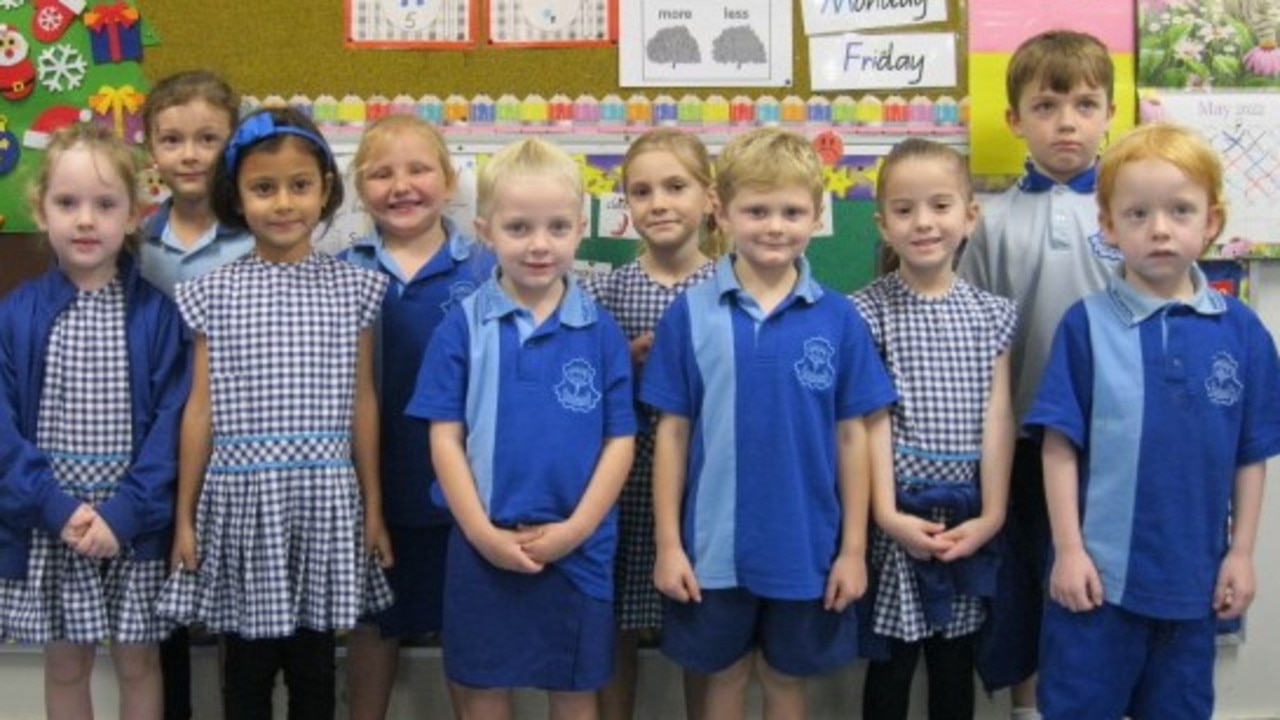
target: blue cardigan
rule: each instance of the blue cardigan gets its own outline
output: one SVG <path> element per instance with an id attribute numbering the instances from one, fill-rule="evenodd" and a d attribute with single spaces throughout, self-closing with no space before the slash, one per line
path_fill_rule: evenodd
<path id="1" fill-rule="evenodd" d="M 189 354 L 178 309 L 164 294 L 141 278 L 135 259 L 122 254 L 119 266 L 125 295 L 133 448 L 130 468 L 113 497 L 96 508 L 123 547 L 132 548 L 134 559 L 151 560 L 167 557 L 172 534 L 180 420 L 190 384 Z M 55 318 L 72 303 L 78 290 L 57 267 L 20 286 L 0 301 L 0 578 L 25 578 L 32 528 L 38 528 L 57 536 L 81 501 L 60 489 L 47 457 L 34 444 L 44 378 L 46 349 Z"/>

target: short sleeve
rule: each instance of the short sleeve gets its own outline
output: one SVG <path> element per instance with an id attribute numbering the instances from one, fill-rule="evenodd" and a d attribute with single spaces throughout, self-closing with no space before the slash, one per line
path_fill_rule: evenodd
<path id="1" fill-rule="evenodd" d="M 836 410 L 838 419 L 843 420 L 868 414 L 897 401 L 897 393 L 891 377 L 886 369 L 868 326 L 859 312 L 847 304 L 844 314 L 844 328 L 840 359 L 841 368 Z"/>
<path id="2" fill-rule="evenodd" d="M 432 336 L 418 373 L 414 391 L 404 411 L 409 416 L 417 419 L 465 422 L 469 367 L 469 335 L 464 307 L 459 305 L 450 310 Z"/>
<path id="3" fill-rule="evenodd" d="M 1237 465 L 1242 466 L 1265 460 L 1280 453 L 1280 364 L 1274 340 L 1250 309 L 1242 306 L 1238 310 L 1250 313 L 1250 363 L 1248 371 L 1245 413 L 1237 455 Z"/>
<path id="4" fill-rule="evenodd" d="M 686 294 L 678 297 L 665 311 L 655 331 L 654 342 L 641 377 L 640 399 L 644 403 L 661 411 L 688 417 L 692 417 L 694 404 L 690 363 L 691 348 L 690 325 L 688 317 L 689 307 Z"/>
<path id="5" fill-rule="evenodd" d="M 602 310 L 600 315 L 602 344 L 605 363 L 605 393 L 606 407 L 604 421 L 604 437 L 618 437 L 635 435 L 637 428 L 634 406 L 633 376 L 628 343 L 610 314 Z"/>
<path id="6" fill-rule="evenodd" d="M 878 281 L 872 285 L 850 296 L 851 301 L 870 333 L 877 346 L 883 341 L 883 335 L 881 323 L 884 313 L 883 294 L 880 290 L 882 281 Z"/>
<path id="7" fill-rule="evenodd" d="M 1002 354 L 1009 351 L 1016 333 L 1018 320 L 1016 303 L 1006 298 L 989 293 L 988 297 L 992 307 L 994 340 L 997 354 Z"/>
<path id="8" fill-rule="evenodd" d="M 1053 429 L 1069 438 L 1077 448 L 1086 448 L 1088 420 L 1092 413 L 1091 402 L 1093 387 L 1093 360 L 1089 329 L 1089 318 L 1084 302 L 1078 302 L 1067 311 L 1056 331 L 1045 371 L 1031 407 L 1024 421 L 1024 428 L 1039 438 L 1045 428 Z"/>
<path id="9" fill-rule="evenodd" d="M 370 327 L 378 319 L 389 278 L 383 274 L 359 268 L 351 268 L 358 271 L 360 281 L 357 285 L 357 302 L 359 309 L 359 326 L 362 330 Z"/>
<path id="10" fill-rule="evenodd" d="M 193 332 L 205 334 L 208 322 L 208 288 L 209 282 L 206 276 L 176 285 L 174 298 L 184 322 Z"/>

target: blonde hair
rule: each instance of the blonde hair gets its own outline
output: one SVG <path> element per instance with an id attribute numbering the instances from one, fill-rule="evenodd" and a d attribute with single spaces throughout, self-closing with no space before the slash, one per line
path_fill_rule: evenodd
<path id="1" fill-rule="evenodd" d="M 29 187 L 28 202 L 34 214 L 42 215 L 53 169 L 66 151 L 83 146 L 95 156 L 95 165 L 101 177 L 104 166 L 114 172 L 124 185 L 128 200 L 130 214 L 137 215 L 140 211 L 140 193 L 138 187 L 138 158 L 135 149 L 116 136 L 110 128 L 90 123 L 76 123 L 59 129 L 53 133 L 45 151 L 44 160 Z M 124 249 L 134 254 L 140 249 L 141 240 L 136 230 L 125 235 Z"/>
<path id="2" fill-rule="evenodd" d="M 708 151 L 702 141 L 694 134 L 674 128 L 656 128 L 645 133 L 632 142 L 623 159 L 621 167 L 621 178 L 624 195 L 629 196 L 628 171 L 635 159 L 648 152 L 664 152 L 670 154 L 704 190 L 708 191 L 713 187 L 712 165 Z M 716 258 L 724 253 L 727 245 L 723 234 L 719 229 L 713 214 L 708 214 L 703 230 L 699 248 L 707 257 Z"/>
<path id="3" fill-rule="evenodd" d="M 1006 73 L 1006 91 L 1009 108 L 1016 112 L 1023 94 L 1029 86 L 1046 87 L 1055 92 L 1068 93 L 1081 83 L 1104 90 L 1109 104 L 1114 100 L 1114 65 L 1108 50 L 1100 40 L 1087 33 L 1065 30 L 1051 30 L 1036 35 L 1024 41 L 1014 52 Z"/>
<path id="4" fill-rule="evenodd" d="M 498 184 L 500 180 L 513 177 L 522 178 L 536 177 L 563 181 L 575 196 L 580 207 L 585 196 L 584 186 L 578 162 L 562 149 L 551 143 L 532 136 L 505 146 L 491 157 L 479 169 L 476 185 L 477 201 L 477 217 L 486 218 L 491 216 Z"/>
<path id="5" fill-rule="evenodd" d="M 1127 164 L 1144 160 L 1160 160 L 1175 166 L 1186 176 L 1206 191 L 1209 213 L 1217 213 L 1225 226 L 1226 210 L 1223 194 L 1223 167 L 1219 156 L 1197 131 L 1183 126 L 1162 122 L 1138 127 L 1121 137 L 1104 152 L 1099 162 L 1097 178 L 1097 201 L 1104 224 L 1109 224 L 1117 179 L 1120 169 Z"/>
<path id="6" fill-rule="evenodd" d="M 394 141 L 395 138 L 406 135 L 416 135 L 423 140 L 432 148 L 445 179 L 447 187 L 452 190 L 456 187 L 457 177 L 445 140 L 438 130 L 431 123 L 416 116 L 401 114 L 393 114 L 382 117 L 367 128 L 362 137 L 351 164 L 351 171 L 355 182 L 357 193 L 364 199 L 363 181 L 371 161 L 371 157 L 381 148 Z"/>
<path id="7" fill-rule="evenodd" d="M 725 146 L 716 163 L 716 196 L 721 208 L 725 208 L 742 188 L 761 189 L 801 186 L 811 192 L 816 210 L 822 208 L 825 191 L 823 179 L 822 162 L 810 142 L 802 136 L 790 131 L 767 127 L 756 129 L 737 135 Z"/>

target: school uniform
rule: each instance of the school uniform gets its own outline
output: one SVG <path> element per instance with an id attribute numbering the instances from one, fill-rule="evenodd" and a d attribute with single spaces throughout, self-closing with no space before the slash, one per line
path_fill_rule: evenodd
<path id="1" fill-rule="evenodd" d="M 0 376 L 4 397 L 0 410 L 0 580 L 6 602 L 0 633 L 21 642 L 157 642 L 169 629 L 152 611 L 152 604 L 164 578 L 172 530 L 178 428 L 189 385 L 187 350 L 182 340 L 180 319 L 171 301 L 141 278 L 131 256 L 122 255 L 117 277 L 98 291 L 81 292 L 56 268 L 12 291 L 0 305 Z M 96 560 L 77 555 L 58 536 L 77 507 L 87 501 L 105 520 L 122 547 L 118 558 Z"/>
<path id="2" fill-rule="evenodd" d="M 350 454 L 358 336 L 376 320 L 386 283 L 383 277 L 314 251 L 298 263 L 271 263 L 252 253 L 177 288 L 177 302 L 190 329 L 205 336 L 208 347 L 213 444 L 196 513 L 197 552 L 202 562 L 192 578 L 178 577 L 162 595 L 161 610 L 180 620 L 201 622 L 212 632 L 233 633 L 247 640 L 288 637 L 300 629 L 326 631 L 353 627 L 361 614 L 381 609 L 391 602 L 384 576 L 364 550 L 361 492 Z"/>
<path id="3" fill-rule="evenodd" d="M 450 313 L 432 337 L 407 414 L 423 420 L 465 423 L 468 456 L 480 501 L 493 525 L 506 528 L 565 520 L 576 509 L 598 464 L 605 440 L 635 434 L 629 348 L 611 316 L 569 279 L 560 307 L 539 325 L 499 285 L 496 275 Z M 472 687 L 532 687 L 564 691 L 592 690 L 604 685 L 613 672 L 612 568 L 616 541 L 616 511 L 611 511 L 595 532 L 571 553 L 532 576 L 490 566 L 456 529 L 450 542 L 446 573 L 443 632 L 445 669 L 450 680 Z"/>
<path id="4" fill-rule="evenodd" d="M 767 316 L 739 284 L 733 272 L 732 255 L 718 261 L 714 277 L 677 298 L 660 321 L 642 384 L 641 400 L 665 412 L 689 418 L 691 431 L 683 505 L 682 539 L 705 599 L 702 604 L 665 603 L 662 650 L 683 666 L 706 672 L 722 670 L 758 643 L 750 616 L 763 613 L 779 618 L 802 617 L 816 639 L 794 627 L 763 643 L 769 664 L 784 673 L 810 676 L 851 660 L 857 646 L 852 607 L 842 614 L 820 610 L 831 562 L 838 550 L 842 508 L 838 490 L 836 428 L 840 421 L 867 414 L 893 402 L 897 396 L 864 323 L 846 297 L 829 291 L 813 280 L 807 260 L 798 260 L 799 277 L 791 294 Z M 708 591 L 724 591 L 725 602 L 708 600 Z"/>
<path id="5" fill-rule="evenodd" d="M 637 401 L 636 411 L 641 428 L 636 438 L 635 458 L 627 481 L 619 498 L 619 538 L 615 566 L 615 610 L 618 628 L 624 630 L 660 628 L 662 612 L 661 596 L 653 582 L 655 555 L 652 485 L 654 442 L 657 411 Z M 645 272 L 638 261 L 633 261 L 605 275 L 597 276 L 585 281 L 582 287 L 611 312 L 629 341 L 655 329 L 664 311 L 679 294 L 711 277 L 715 267 L 714 262 L 708 261 L 688 276 L 669 286 L 658 283 Z M 642 366 L 637 368 L 636 386 L 638 391 Z"/>
<path id="6" fill-rule="evenodd" d="M 1273 340 L 1250 308 L 1209 288 L 1200 270 L 1194 269 L 1195 295 L 1190 301 L 1170 301 L 1143 294 L 1115 274 L 1104 292 L 1091 295 L 1069 309 L 1058 331 L 1040 392 L 1025 421 L 1028 430 L 1056 429 L 1079 451 L 1081 529 L 1086 549 L 1100 574 L 1105 604 L 1092 612 L 1072 613 L 1053 602 L 1046 603 L 1041 655 L 1040 708 L 1045 718 L 1114 717 L 1208 718 L 1212 711 L 1214 638 L 1213 592 L 1229 538 L 1230 505 L 1237 468 L 1280 454 L 1280 365 Z"/>
<path id="7" fill-rule="evenodd" d="M 168 199 L 145 222 L 141 233 L 142 241 L 139 255 L 142 275 L 171 297 L 177 284 L 195 279 L 242 256 L 253 249 L 255 240 L 247 231 L 230 229 L 217 223 L 188 248 L 173 233 L 169 225 L 173 204 L 172 199 Z"/>
<path id="8" fill-rule="evenodd" d="M 448 312 L 489 278 L 494 264 L 493 254 L 462 233 L 452 220 L 442 218 L 446 239 L 441 248 L 411 277 L 405 276 L 376 233 L 360 239 L 337 257 L 355 265 L 381 273 L 389 279 L 377 328 L 376 368 L 380 407 L 380 443 L 383 513 L 397 562 L 385 572 L 397 600 L 376 617 L 382 636 L 397 638 L 440 631 L 445 554 L 452 521 L 447 509 L 430 497 L 437 478 L 431 464 L 427 425 L 403 412 L 412 395 L 428 341 Z"/>

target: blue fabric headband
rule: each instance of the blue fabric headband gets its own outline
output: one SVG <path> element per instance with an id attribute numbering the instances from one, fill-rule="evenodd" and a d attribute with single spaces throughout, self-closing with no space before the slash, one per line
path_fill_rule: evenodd
<path id="1" fill-rule="evenodd" d="M 248 117 L 240 123 L 225 149 L 225 164 L 229 174 L 235 175 L 241 152 L 250 146 L 264 140 L 283 134 L 293 135 L 306 139 L 319 148 L 327 161 L 327 167 L 322 169 L 327 172 L 335 163 L 329 146 L 321 136 L 305 128 L 286 124 L 278 124 L 274 116 L 268 111 L 262 111 Z"/>

